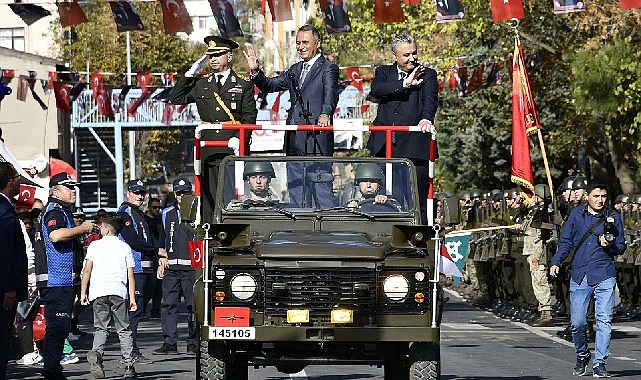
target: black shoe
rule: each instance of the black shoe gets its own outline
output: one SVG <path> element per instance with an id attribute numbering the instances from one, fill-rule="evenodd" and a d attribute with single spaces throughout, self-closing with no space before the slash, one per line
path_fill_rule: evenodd
<path id="1" fill-rule="evenodd" d="M 137 374 L 133 365 L 128 365 L 125 367 L 124 378 L 136 378 L 137 376 Z"/>
<path id="2" fill-rule="evenodd" d="M 150 315 L 150 319 L 154 320 L 159 319 L 161 319 L 161 313 L 159 312 L 152 312 Z"/>
<path id="3" fill-rule="evenodd" d="M 176 344 L 172 345 L 171 344 L 163 343 L 163 345 L 159 348 L 153 351 L 154 356 L 155 355 L 174 355 L 178 354 L 177 346 Z"/>
<path id="4" fill-rule="evenodd" d="M 576 376 L 584 376 L 587 372 L 587 367 L 589 363 L 591 358 L 591 354 L 588 352 L 587 354 L 583 355 L 577 355 L 577 360 L 576 365 L 573 371 L 573 375 Z"/>
<path id="5" fill-rule="evenodd" d="M 134 363 L 150 364 L 154 361 L 144 356 L 140 353 L 139 352 L 137 353 L 132 353 L 132 359 Z"/>
<path id="6" fill-rule="evenodd" d="M 43 372 L 43 376 L 45 380 L 67 380 L 67 378 L 61 373 L 57 373 Z"/>
<path id="7" fill-rule="evenodd" d="M 611 376 L 607 371 L 605 367 L 605 364 L 601 363 L 597 367 L 593 367 L 593 377 L 596 378 L 610 378 Z"/>
<path id="8" fill-rule="evenodd" d="M 198 351 L 197 346 L 194 344 L 188 344 L 187 347 L 187 353 L 190 354 L 196 354 Z"/>

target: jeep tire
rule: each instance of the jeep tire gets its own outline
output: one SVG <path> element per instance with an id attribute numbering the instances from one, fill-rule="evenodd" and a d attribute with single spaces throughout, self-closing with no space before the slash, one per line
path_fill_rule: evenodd
<path id="1" fill-rule="evenodd" d="M 438 344 L 432 343 L 413 343 L 410 348 L 410 363 L 409 376 L 410 380 L 436 380 L 440 379 L 440 348 Z"/>
<path id="2" fill-rule="evenodd" d="M 215 342 L 210 345 L 209 341 L 204 340 L 200 342 L 199 351 L 197 355 L 197 379 L 202 380 L 225 380 L 229 378 L 225 376 L 230 367 L 228 352 L 225 345 L 221 342 Z"/>

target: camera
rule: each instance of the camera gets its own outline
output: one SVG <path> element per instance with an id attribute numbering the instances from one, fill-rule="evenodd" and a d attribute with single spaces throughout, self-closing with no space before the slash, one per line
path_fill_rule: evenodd
<path id="1" fill-rule="evenodd" d="M 607 217 L 604 223 L 604 235 L 603 233 L 604 238 L 608 243 L 612 243 L 615 240 L 617 232 L 616 228 L 614 224 L 614 218 L 612 217 Z"/>

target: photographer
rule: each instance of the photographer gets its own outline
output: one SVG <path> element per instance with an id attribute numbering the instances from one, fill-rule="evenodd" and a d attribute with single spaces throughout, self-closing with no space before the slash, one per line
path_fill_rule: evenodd
<path id="1" fill-rule="evenodd" d="M 611 333 L 611 318 L 615 300 L 616 273 L 613 256 L 623 254 L 626 248 L 623 231 L 623 225 L 619 214 L 606 208 L 608 193 L 607 186 L 597 181 L 591 181 L 587 187 L 587 205 L 576 207 L 571 213 L 562 231 L 556 253 L 551 260 L 550 273 L 555 278 L 559 273 L 560 264 L 567 258 L 571 258 L 572 266 L 570 284 L 570 313 L 573 338 L 577 359 L 573 374 L 577 376 L 584 376 L 591 357 L 586 336 L 586 319 L 590 300 L 594 295 L 595 301 L 596 336 L 595 345 L 595 357 L 592 364 L 594 377 L 610 377 L 605 367 L 609 352 L 609 344 Z"/>

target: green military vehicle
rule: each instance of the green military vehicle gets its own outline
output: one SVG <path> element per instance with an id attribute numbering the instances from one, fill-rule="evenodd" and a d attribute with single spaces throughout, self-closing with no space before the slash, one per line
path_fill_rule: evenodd
<path id="1" fill-rule="evenodd" d="M 200 329 L 200 348 L 197 358 L 197 379 L 248 379 L 248 367 L 274 366 L 283 373 L 297 373 L 309 365 L 341 365 L 350 364 L 383 366 L 386 379 L 438 379 L 440 375 L 440 331 L 443 297 L 435 267 L 438 228 L 420 224 L 415 168 L 408 159 L 313 157 L 226 157 L 217 167 L 203 155 L 203 167 L 197 166 L 197 223 L 204 239 L 204 268 L 197 273 L 196 293 L 196 316 Z M 288 171 L 298 171 L 301 177 L 288 183 Z"/>

